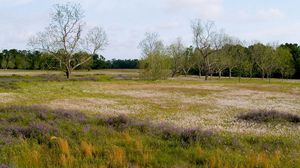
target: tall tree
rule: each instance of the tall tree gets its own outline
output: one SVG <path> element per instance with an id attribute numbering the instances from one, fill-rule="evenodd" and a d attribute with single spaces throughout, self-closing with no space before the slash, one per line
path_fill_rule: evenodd
<path id="1" fill-rule="evenodd" d="M 295 68 L 293 64 L 293 57 L 291 53 L 290 54 L 290 50 L 284 47 L 278 47 L 276 50 L 276 58 L 278 69 L 281 75 L 282 79 L 285 77 L 289 77 L 293 76 L 295 72 Z"/>
<path id="2" fill-rule="evenodd" d="M 219 51 L 220 52 L 215 52 L 212 57 L 214 64 L 213 63 L 214 70 L 215 70 L 217 74 L 218 72 L 219 79 L 221 79 L 222 73 L 228 66 L 228 60 L 229 62 L 228 53 L 224 48 Z"/>
<path id="3" fill-rule="evenodd" d="M 182 70 L 182 64 L 184 53 L 184 49 L 185 49 L 180 38 L 176 38 L 178 39 L 172 44 L 168 47 L 168 54 L 170 55 L 171 59 L 171 74 L 172 72 L 171 76 L 173 77 Z"/>
<path id="4" fill-rule="evenodd" d="M 294 77 L 298 79 L 300 79 L 300 46 L 297 44 L 286 43 L 286 44 L 280 46 L 288 49 L 289 49 L 289 50 L 292 55 L 293 59 L 293 63 L 295 70 L 295 72 Z"/>
<path id="5" fill-rule="evenodd" d="M 67 78 L 69 78 L 73 70 L 84 64 L 92 59 L 91 55 L 95 54 L 105 46 L 107 45 L 107 40 L 105 32 L 100 28 L 97 27 L 88 32 L 86 38 L 82 37 L 84 25 L 83 17 L 84 18 L 83 12 L 80 5 L 71 3 L 67 3 L 60 5 L 55 5 L 54 11 L 52 15 L 51 22 L 44 32 L 40 32 L 34 37 L 32 37 L 29 43 L 33 48 L 46 52 L 53 56 L 55 59 L 59 61 L 61 66 L 66 74 Z M 77 52 L 89 52 L 89 55 L 81 54 L 81 58 L 78 58 Z"/>
<path id="6" fill-rule="evenodd" d="M 231 59 L 233 59 L 235 64 L 235 69 L 236 69 L 238 73 L 239 81 L 240 81 L 242 76 L 247 70 L 251 65 L 250 59 L 247 54 L 247 49 L 243 46 L 239 44 L 235 45 L 234 44 L 231 48 L 231 51 L 232 55 Z"/>
<path id="7" fill-rule="evenodd" d="M 194 50 L 192 46 L 189 46 L 191 47 L 185 49 L 185 51 L 183 55 L 183 57 L 181 61 L 182 66 L 182 70 L 185 76 L 187 76 L 190 70 L 194 67 L 195 63 L 194 53 L 193 49 Z"/>
<path id="8" fill-rule="evenodd" d="M 202 23 L 201 20 L 197 20 L 192 23 L 192 25 L 193 35 L 195 47 L 196 47 L 196 51 L 195 54 L 197 54 L 198 60 L 202 62 L 200 63 L 199 61 L 198 65 L 202 65 L 202 69 L 204 73 L 205 77 L 205 80 L 207 80 L 210 73 L 211 75 L 212 71 L 212 65 L 213 65 L 211 56 L 212 57 L 213 53 L 221 49 L 224 44 L 224 40 L 225 34 L 217 30 L 214 23 L 209 21 Z"/>
<path id="9" fill-rule="evenodd" d="M 249 47 L 249 48 L 252 58 L 255 62 L 255 63 L 259 68 L 261 72 L 262 78 L 264 79 L 267 73 L 267 75 L 268 79 L 275 67 L 274 52 L 273 48 L 270 46 L 266 46 L 260 43 L 258 43 Z"/>
<path id="10" fill-rule="evenodd" d="M 169 73 L 170 65 L 170 59 L 168 55 L 166 54 L 164 46 L 157 33 L 146 33 L 145 35 L 145 39 L 140 42 L 139 47 L 141 48 L 143 57 L 142 57 L 141 61 L 141 65 L 140 65 L 143 70 L 142 75 L 143 78 L 152 80 L 165 79 L 169 76 L 170 72 Z"/>
<path id="11" fill-rule="evenodd" d="M 3 61 L 3 67 L 4 69 L 8 69 L 9 68 L 9 64 L 12 62 L 13 62 L 14 55 L 12 54 L 12 50 L 8 50 L 6 49 L 2 51 Z"/>

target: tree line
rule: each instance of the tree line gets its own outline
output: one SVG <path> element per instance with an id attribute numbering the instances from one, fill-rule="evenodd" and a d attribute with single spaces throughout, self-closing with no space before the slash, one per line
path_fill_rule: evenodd
<path id="1" fill-rule="evenodd" d="M 28 44 L 32 49 L 32 51 L 20 50 L 3 50 L 0 54 L 0 68 L 5 69 L 59 70 L 64 71 L 68 79 L 71 75 L 72 71 L 76 69 L 92 69 L 113 68 L 120 69 L 127 68 L 131 69 L 140 67 L 142 69 L 141 76 L 146 79 L 164 79 L 178 75 L 183 74 L 183 75 L 196 74 L 200 77 L 204 76 L 206 80 L 211 76 L 216 75 L 221 76 L 251 77 L 257 77 L 268 78 L 275 77 L 300 79 L 300 46 L 297 44 L 284 44 L 280 45 L 270 44 L 255 43 L 247 45 L 236 38 L 230 36 L 216 28 L 214 22 L 209 21 L 203 22 L 199 19 L 192 22 L 191 27 L 193 38 L 193 44 L 190 46 L 185 46 L 179 37 L 171 45 L 165 45 L 159 37 L 158 33 L 146 33 L 145 39 L 140 42 L 139 47 L 142 52 L 142 59 L 129 60 L 107 60 L 99 53 L 109 44 L 107 36 L 104 30 L 100 27 L 95 27 L 85 32 L 85 28 L 84 13 L 79 4 L 69 3 L 63 4 L 56 4 L 51 15 L 51 20 L 48 26 L 42 31 L 30 38 Z"/>
<path id="2" fill-rule="evenodd" d="M 0 69 L 11 69 L 34 70 L 64 70 L 64 68 L 58 60 L 54 58 L 51 54 L 45 52 L 25 50 L 9 49 L 5 49 L 0 52 Z M 118 59 L 106 60 L 104 56 L 96 54 L 93 55 L 88 55 L 92 59 L 76 68 L 79 69 L 85 69 L 89 70 L 94 69 L 139 69 L 139 63 L 138 59 Z M 81 55 L 87 55 L 89 54 L 80 52 L 75 54 L 74 58 L 79 58 L 84 56 Z"/>
<path id="3" fill-rule="evenodd" d="M 196 74 L 200 77 L 204 76 L 205 80 L 214 75 L 219 76 L 219 78 L 224 75 L 230 77 L 235 76 L 240 78 L 243 77 L 258 77 L 271 79 L 271 77 L 290 78 L 300 78 L 300 46 L 297 44 L 288 44 L 288 43 L 279 45 L 273 44 L 254 43 L 250 45 L 246 45 L 236 38 L 232 37 L 217 29 L 214 23 L 209 21 L 203 22 L 198 19 L 191 24 L 193 35 L 193 44 L 189 47 L 184 46 L 182 41 L 179 37 L 171 45 L 164 45 L 162 41 L 157 33 L 146 33 L 144 41 L 141 41 L 139 47 L 141 48 L 143 56 L 140 65 L 143 70 L 142 75 L 145 79 L 163 79 L 180 74 L 186 75 L 191 74 Z"/>

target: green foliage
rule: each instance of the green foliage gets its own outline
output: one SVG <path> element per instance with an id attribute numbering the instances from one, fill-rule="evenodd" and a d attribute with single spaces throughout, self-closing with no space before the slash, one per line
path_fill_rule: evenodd
<path id="1" fill-rule="evenodd" d="M 276 49 L 276 57 L 277 61 L 278 69 L 283 79 L 285 77 L 290 77 L 294 75 L 295 73 L 295 69 L 293 65 L 293 57 L 289 50 L 283 47 L 280 47 Z"/>
<path id="2" fill-rule="evenodd" d="M 295 70 L 294 78 L 295 78 L 299 79 L 300 77 L 300 46 L 297 44 L 290 44 L 286 43 L 286 44 L 280 46 L 287 49 L 288 49 L 292 55 L 293 60 L 292 61 L 293 67 Z"/>
<path id="3" fill-rule="evenodd" d="M 149 55 L 141 60 L 140 62 L 140 66 L 143 70 L 141 74 L 141 77 L 144 79 L 148 80 L 152 80 L 167 79 L 170 75 L 170 59 L 167 55 L 153 54 L 154 55 Z"/>
<path id="4" fill-rule="evenodd" d="M 170 58 L 166 53 L 166 51 L 162 42 L 158 38 L 158 34 L 154 33 L 146 33 L 145 38 L 140 44 L 139 47 L 141 48 L 144 55 L 140 62 L 140 68 L 143 69 L 141 76 L 144 79 L 151 80 L 166 79 L 170 74 L 171 62 Z"/>

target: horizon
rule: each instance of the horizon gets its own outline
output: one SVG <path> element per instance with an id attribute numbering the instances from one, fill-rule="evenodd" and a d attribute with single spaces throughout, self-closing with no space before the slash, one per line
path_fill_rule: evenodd
<path id="1" fill-rule="evenodd" d="M 144 2 L 137 0 L 122 1 L 118 0 L 111 1 L 107 0 L 89 0 L 82 2 L 78 0 L 67 1 L 72 2 L 80 3 L 85 13 L 86 27 L 99 26 L 103 27 L 108 36 L 109 44 L 101 54 L 108 60 L 114 59 L 139 59 L 141 54 L 138 44 L 143 39 L 146 32 L 157 32 L 165 44 L 169 44 L 177 39 L 177 37 L 181 37 L 186 46 L 192 45 L 192 31 L 190 27 L 191 21 L 197 18 L 204 20 L 213 20 L 216 24 L 218 29 L 224 29 L 226 33 L 249 43 L 256 41 L 264 43 L 274 42 L 277 43 L 299 43 L 300 35 L 298 32 L 300 25 L 297 21 L 299 17 L 297 7 L 300 3 L 294 0 L 282 1 L 277 0 L 275 1 L 268 0 L 261 2 L 257 0 L 250 2 L 239 2 L 236 0 L 176 0 L 164 0 L 160 1 L 156 0 Z M 8 0 L 0 0 L 1 5 L 0 10 L 1 25 L 0 30 L 1 39 L 0 44 L 0 49 L 30 49 L 27 45 L 29 38 L 38 32 L 43 31 L 50 21 L 50 13 L 54 4 L 68 2 L 66 1 L 52 0 L 51 2 L 44 0 L 39 1 L 35 0 L 16 0 L 12 2 Z"/>

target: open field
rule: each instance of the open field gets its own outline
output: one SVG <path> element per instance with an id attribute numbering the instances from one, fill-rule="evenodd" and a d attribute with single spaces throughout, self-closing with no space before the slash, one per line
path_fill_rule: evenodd
<path id="1" fill-rule="evenodd" d="M 147 81 L 137 80 L 138 72 L 134 70 L 101 70 L 103 71 L 75 72 L 72 80 L 66 80 L 60 72 L 28 71 L 0 71 L 0 156 L 0 165 L 14 167 L 297 167 L 300 163 L 300 123 L 282 121 L 260 122 L 246 121 L 236 118 L 240 115 L 252 111 L 264 110 L 268 111 L 272 110 L 296 115 L 300 115 L 300 81 L 294 80 L 287 81 L 272 79 L 271 84 L 260 79 L 243 79 L 240 84 L 237 79 L 215 79 L 207 81 L 193 77 L 180 77 L 163 81 Z"/>

